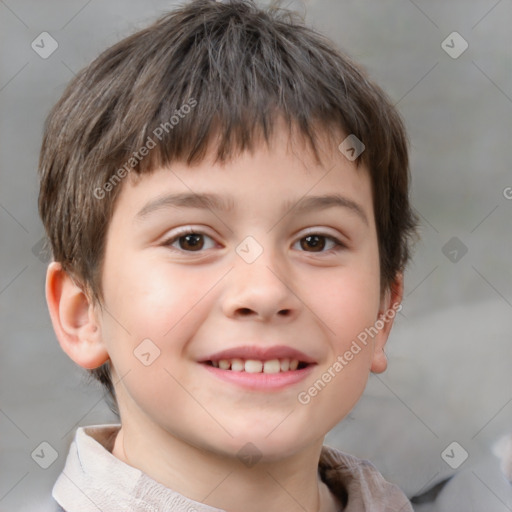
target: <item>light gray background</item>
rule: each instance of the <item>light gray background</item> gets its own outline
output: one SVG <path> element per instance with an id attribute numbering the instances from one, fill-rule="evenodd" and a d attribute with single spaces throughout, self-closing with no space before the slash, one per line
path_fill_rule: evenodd
<path id="1" fill-rule="evenodd" d="M 456 471 L 469 471 L 471 485 L 488 487 L 490 499 L 503 502 L 505 510 L 512 510 L 510 499 L 500 494 L 485 467 L 496 463 L 490 447 L 505 433 L 512 431 L 512 347 L 510 331 L 512 306 L 511 239 L 512 199 L 511 149 L 512 117 L 512 3 L 508 0 L 449 1 L 391 0 L 311 0 L 286 4 L 307 13 L 307 21 L 329 36 L 366 67 L 374 79 L 383 86 L 404 116 L 411 140 L 413 185 L 412 200 L 422 218 L 421 237 L 406 278 L 406 298 L 388 346 L 389 372 L 371 377 L 366 393 L 349 417 L 328 435 L 328 443 L 373 461 L 387 478 L 400 484 L 409 495 L 414 495 L 455 472 L 441 459 L 441 452 L 455 440 L 470 456 Z M 115 421 L 102 400 L 98 386 L 84 384 L 83 373 L 61 351 L 54 336 L 44 300 L 45 265 L 32 251 L 44 233 L 36 208 L 38 188 L 36 170 L 44 118 L 74 74 L 106 47 L 145 25 L 175 3 L 168 1 L 4 0 L 0 2 L 0 180 L 0 511 L 24 510 L 30 503 L 42 503 L 61 469 L 76 426 Z M 43 31 L 49 32 L 60 46 L 48 59 L 42 59 L 31 47 L 31 42 Z M 33 450 L 45 440 L 58 452 L 58 459 L 45 471 L 30 457 Z M 456 30 L 470 46 L 458 59 L 451 58 L 441 47 L 442 41 Z M 455 236 L 468 251 L 457 263 L 445 256 L 454 248 L 442 249 Z"/>

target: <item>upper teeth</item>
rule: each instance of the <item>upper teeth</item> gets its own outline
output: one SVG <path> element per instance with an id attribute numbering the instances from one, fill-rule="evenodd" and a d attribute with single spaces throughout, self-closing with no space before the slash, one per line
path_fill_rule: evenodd
<path id="1" fill-rule="evenodd" d="M 218 369 L 237 371 L 239 372 L 244 371 L 250 373 L 279 373 L 280 371 L 285 372 L 289 370 L 293 371 L 297 369 L 299 364 L 299 361 L 295 359 L 281 359 L 283 360 L 276 359 L 264 361 L 256 360 L 244 360 L 237 358 L 229 360 L 212 361 L 212 366 L 220 368 Z"/>

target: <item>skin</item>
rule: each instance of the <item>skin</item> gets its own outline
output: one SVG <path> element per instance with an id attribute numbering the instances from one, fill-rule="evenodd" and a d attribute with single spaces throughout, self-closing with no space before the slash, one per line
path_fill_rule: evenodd
<path id="1" fill-rule="evenodd" d="M 232 512 L 335 511 L 338 504 L 316 472 L 324 435 L 347 415 L 363 392 L 370 371 L 379 373 L 387 369 L 384 348 L 392 323 L 392 319 L 306 406 L 298 402 L 298 394 L 308 389 L 349 348 L 358 335 L 402 299 L 402 276 L 382 294 L 380 285 L 378 246 L 369 173 L 362 165 L 358 169 L 333 146 L 324 145 L 321 165 L 315 163 L 304 145 L 279 126 L 270 148 L 263 143 L 223 165 L 213 164 L 209 156 L 192 168 L 180 162 L 137 179 L 125 179 L 108 231 L 106 251 L 102 269 L 103 308 L 91 301 L 86 293 L 55 262 L 49 265 L 46 290 L 50 313 L 59 342 L 71 359 L 84 368 L 94 368 L 111 359 L 122 425 L 112 454 L 163 484 L 195 500 Z M 314 358 L 317 364 L 306 380 L 279 391 L 249 391 L 216 378 L 197 362 L 220 350 L 245 345 L 290 345 Z M 190 193 L 213 193 L 233 199 L 231 211 L 173 206 L 157 209 L 138 219 L 136 215 L 145 205 L 165 194 Z M 303 196 L 322 196 L 336 193 L 358 205 L 360 213 L 344 205 L 300 213 L 296 207 Z M 234 250 L 250 234 L 264 251 L 251 265 L 245 262 Z M 133 355 L 142 340 L 150 338 L 161 354 L 147 367 Z M 248 441 L 255 445 L 262 459 L 252 467 L 246 467 L 236 455 Z M 193 252 L 185 239 L 177 237 L 180 226 L 208 236 L 193 239 L 204 248 Z M 305 239 L 311 235 L 337 238 L 343 245 L 339 247 L 328 238 Z"/>

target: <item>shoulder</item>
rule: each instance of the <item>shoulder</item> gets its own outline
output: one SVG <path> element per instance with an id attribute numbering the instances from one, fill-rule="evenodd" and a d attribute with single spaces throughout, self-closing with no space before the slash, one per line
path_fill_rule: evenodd
<path id="1" fill-rule="evenodd" d="M 406 496 L 395 484 L 388 482 L 371 462 L 346 454 L 324 444 L 322 451 L 319 466 L 319 471 L 322 479 L 341 502 L 345 504 L 347 512 L 358 511 L 387 512 L 395 511 L 412 512 L 412 507 Z"/>

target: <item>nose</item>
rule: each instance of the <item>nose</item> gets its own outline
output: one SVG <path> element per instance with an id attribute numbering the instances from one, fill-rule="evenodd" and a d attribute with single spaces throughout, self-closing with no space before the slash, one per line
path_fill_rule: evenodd
<path id="1" fill-rule="evenodd" d="M 247 319 L 270 322 L 268 321 L 288 322 L 298 315 L 302 306 L 302 302 L 293 289 L 293 282 L 290 272 L 286 271 L 283 265 L 278 266 L 276 259 L 263 253 L 255 262 L 249 264 L 239 258 L 229 276 L 222 303 L 223 312 L 228 317 L 234 319 Z"/>

